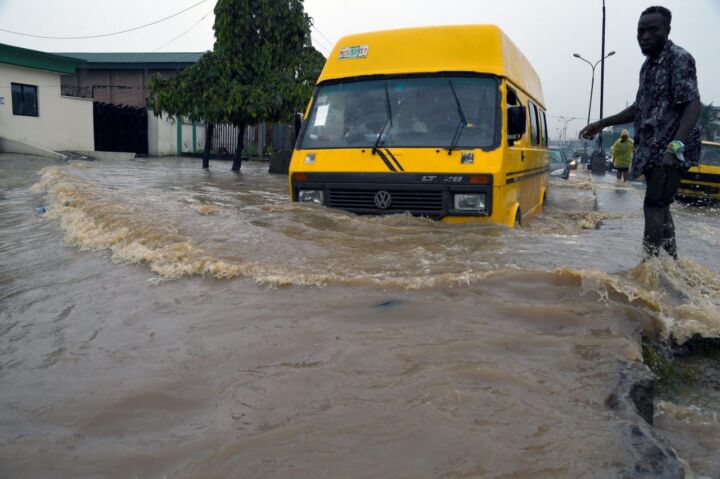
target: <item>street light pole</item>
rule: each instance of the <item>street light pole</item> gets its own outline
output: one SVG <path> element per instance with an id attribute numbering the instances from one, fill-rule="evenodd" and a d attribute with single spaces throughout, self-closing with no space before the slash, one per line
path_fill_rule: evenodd
<path id="1" fill-rule="evenodd" d="M 562 141 L 565 145 L 567 142 L 567 129 L 569 122 L 580 118 L 573 117 L 569 117 L 567 118 L 563 116 L 559 116 L 559 121 L 563 123 L 562 134 Z"/>
<path id="2" fill-rule="evenodd" d="M 591 111 L 593 97 L 594 83 L 594 77 L 595 67 L 602 62 L 604 66 L 604 60 L 609 57 L 615 54 L 615 51 L 611 51 L 606 55 L 595 63 L 594 64 L 581 56 L 577 53 L 572 54 L 574 57 L 579 59 L 590 65 L 592 71 L 591 84 L 589 106 L 587 120 L 588 125 L 590 123 Z M 601 102 L 601 111 L 602 109 L 602 100 Z M 602 110 L 601 115 L 602 117 Z"/>
<path id="3" fill-rule="evenodd" d="M 605 41 L 606 19 L 606 15 L 605 0 L 603 0 L 602 15 L 602 32 L 601 61 L 601 80 L 600 107 L 600 120 L 602 123 L 603 117 L 604 94 L 605 56 Z M 598 142 L 599 150 L 603 153 L 603 137 L 601 129 L 598 136 Z"/>

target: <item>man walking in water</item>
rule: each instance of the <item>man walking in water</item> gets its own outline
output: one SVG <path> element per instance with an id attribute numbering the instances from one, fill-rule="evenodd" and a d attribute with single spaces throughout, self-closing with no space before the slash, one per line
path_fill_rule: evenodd
<path id="1" fill-rule="evenodd" d="M 590 124 L 581 130 L 580 137 L 591 139 L 605 127 L 635 121 L 635 146 L 633 162 L 630 172 L 631 179 L 644 175 L 648 184 L 644 201 L 645 226 L 643 244 L 646 258 L 658 255 L 661 248 L 677 260 L 677 250 L 674 225 L 670 209 L 683 174 L 691 166 L 698 163 L 700 151 L 700 130 L 698 123 L 701 105 L 697 83 L 695 61 L 690 54 L 669 40 L 672 15 L 668 9 L 655 5 L 642 12 L 637 26 L 637 37 L 642 53 L 647 57 L 641 69 L 639 85 L 635 103 L 618 114 Z"/>
<path id="2" fill-rule="evenodd" d="M 620 138 L 613 144 L 612 149 L 613 165 L 617 172 L 617 179 L 626 182 L 628 181 L 628 173 L 631 165 L 634 146 L 633 140 L 629 138 L 629 133 L 627 129 L 623 129 Z"/>

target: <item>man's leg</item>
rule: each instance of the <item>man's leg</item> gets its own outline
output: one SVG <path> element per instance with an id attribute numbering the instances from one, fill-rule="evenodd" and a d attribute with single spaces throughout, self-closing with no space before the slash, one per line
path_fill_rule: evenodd
<path id="1" fill-rule="evenodd" d="M 649 206 L 644 206 L 645 224 L 643 244 L 645 257 L 658 256 L 661 247 L 663 243 L 664 228 L 665 222 L 665 207 Z"/>
<path id="2" fill-rule="evenodd" d="M 673 168 L 666 170 L 665 180 L 662 191 L 662 199 L 667 204 L 664 217 L 662 245 L 666 252 L 675 259 L 677 259 L 677 248 L 674 223 L 669 206 L 673 203 L 683 174 L 683 170 Z"/>
<path id="3" fill-rule="evenodd" d="M 665 206 L 662 199 L 662 188 L 664 183 L 665 175 L 664 169 L 660 166 L 646 169 L 645 174 L 647 182 L 646 195 L 644 201 L 644 208 L 645 224 L 643 242 L 644 256 L 647 258 L 658 255 L 661 247 L 664 233 L 665 215 Z"/>
<path id="4" fill-rule="evenodd" d="M 665 207 L 665 211 L 663 229 L 662 246 L 670 256 L 677 260 L 677 248 L 674 224 L 670 209 L 670 205 Z"/>
<path id="5" fill-rule="evenodd" d="M 620 180 L 623 174 L 619 169 L 616 169 L 617 177 L 618 180 Z"/>
<path id="6" fill-rule="evenodd" d="M 623 173 L 623 181 L 626 182 L 628 181 L 629 175 L 629 171 L 627 170 L 626 169 Z"/>

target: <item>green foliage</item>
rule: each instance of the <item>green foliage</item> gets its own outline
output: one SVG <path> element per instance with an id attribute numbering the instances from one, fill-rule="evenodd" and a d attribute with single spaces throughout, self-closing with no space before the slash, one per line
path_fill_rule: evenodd
<path id="1" fill-rule="evenodd" d="M 245 148 L 245 153 L 250 157 L 256 157 L 258 153 L 258 146 L 253 143 L 248 145 Z"/>
<path id="2" fill-rule="evenodd" d="M 700 116 L 699 121 L 703 138 L 709 140 L 713 140 L 715 134 L 719 128 L 714 122 L 714 109 L 712 101 L 709 105 L 702 104 Z"/>
<path id="3" fill-rule="evenodd" d="M 171 116 L 187 116 L 192 120 L 202 120 L 214 123 L 226 121 L 224 102 L 218 91 L 217 85 L 222 83 L 222 71 L 217 57 L 211 52 L 206 52 L 196 64 L 181 72 L 175 79 L 163 79 L 159 77 L 155 77 L 150 80 L 150 87 L 151 93 L 148 100 L 149 106 L 154 109 L 156 113 L 163 112 Z"/>
<path id="4" fill-rule="evenodd" d="M 218 123 L 231 123 L 240 127 L 266 121 L 274 122 L 289 121 L 293 113 L 302 109 L 309 99 L 313 85 L 324 64 L 325 58 L 310 45 L 310 19 L 304 12 L 302 0 L 218 0 L 215 9 L 215 22 L 214 27 L 216 40 L 213 52 L 208 52 L 194 65 L 181 73 L 177 78 L 169 80 L 155 78 L 150 82 L 151 94 L 149 103 L 155 109 L 173 116 L 188 116 L 192 119 Z"/>

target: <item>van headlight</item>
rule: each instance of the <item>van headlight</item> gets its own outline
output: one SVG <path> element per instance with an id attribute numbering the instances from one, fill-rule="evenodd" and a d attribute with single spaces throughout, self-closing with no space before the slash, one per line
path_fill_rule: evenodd
<path id="1" fill-rule="evenodd" d="M 454 209 L 461 211 L 482 211 L 486 210 L 486 197 L 485 193 L 479 193 L 475 194 L 454 194 Z"/>
<path id="2" fill-rule="evenodd" d="M 298 197 L 299 202 L 310 203 L 314 203 L 320 205 L 324 205 L 324 196 L 323 191 L 319 190 L 314 190 L 307 189 L 303 190 L 299 190 Z"/>

